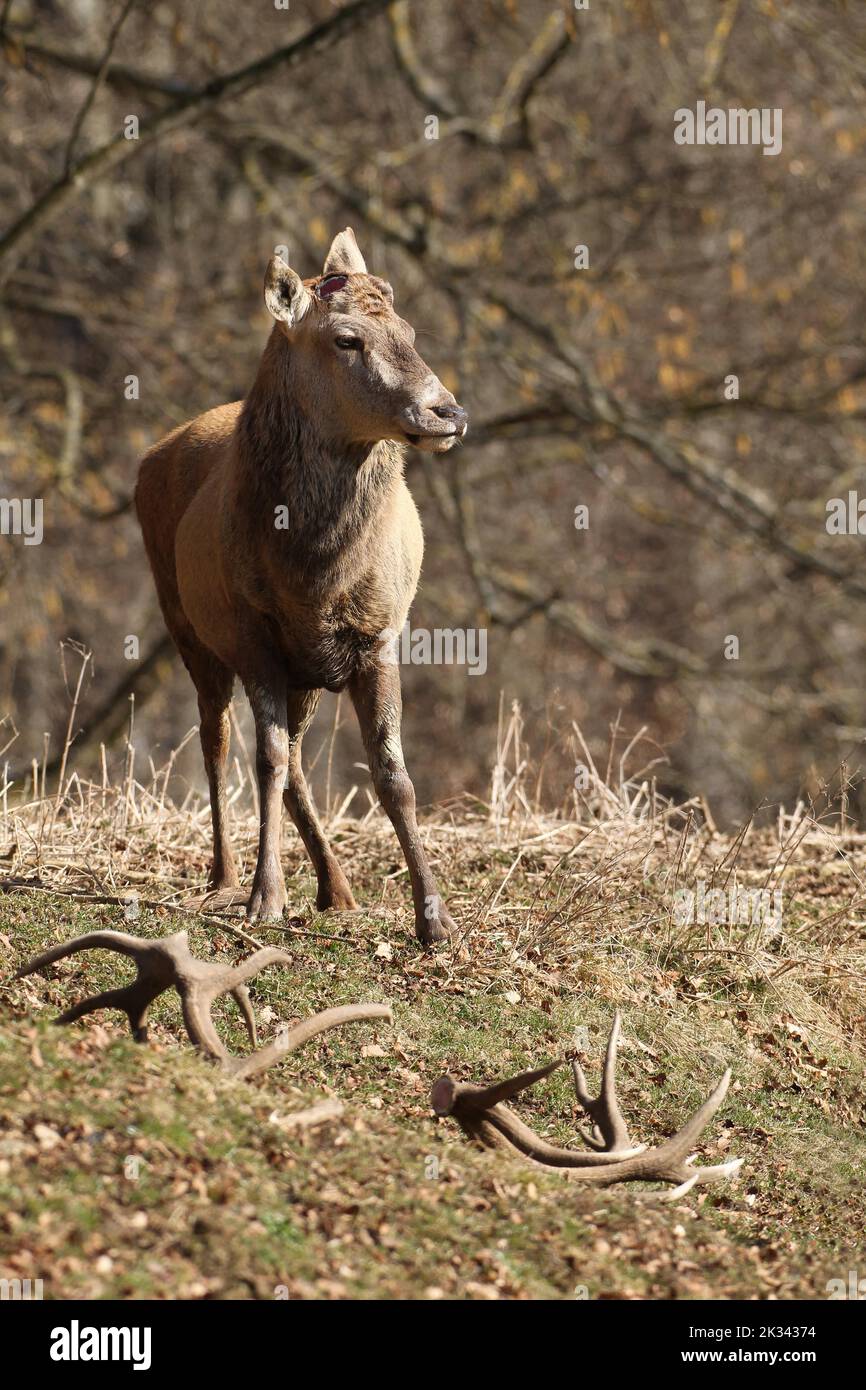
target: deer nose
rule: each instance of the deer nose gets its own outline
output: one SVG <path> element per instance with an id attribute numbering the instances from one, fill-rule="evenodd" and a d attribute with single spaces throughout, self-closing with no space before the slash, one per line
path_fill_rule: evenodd
<path id="1" fill-rule="evenodd" d="M 441 419 L 452 422 L 455 426 L 456 432 L 461 434 L 465 432 L 468 422 L 468 414 L 460 405 L 453 401 L 432 407 L 432 413 Z"/>

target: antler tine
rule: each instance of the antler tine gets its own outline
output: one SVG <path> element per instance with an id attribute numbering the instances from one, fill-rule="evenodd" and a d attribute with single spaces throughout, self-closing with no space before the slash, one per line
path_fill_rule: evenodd
<path id="1" fill-rule="evenodd" d="M 238 1005 L 243 1016 L 251 1046 L 254 1048 L 258 1048 L 258 1039 L 256 1021 L 248 990 L 245 984 L 239 984 L 230 991 Z"/>
<path id="2" fill-rule="evenodd" d="M 351 1022 L 357 1022 L 372 1019 L 383 1019 L 393 1023 L 393 1015 L 390 1006 L 381 1004 L 352 1004 L 332 1008 L 316 1014 L 302 1021 L 293 1028 L 284 1030 L 271 1042 L 246 1058 L 231 1059 L 228 1063 L 229 1068 L 236 1077 L 247 1079 L 260 1074 L 318 1034 Z"/>
<path id="3" fill-rule="evenodd" d="M 23 978 L 58 960 L 85 950 L 100 948 L 113 950 L 137 958 L 150 943 L 125 933 L 105 930 L 92 932 L 55 946 L 35 957 L 24 966 L 16 971 L 15 978 Z"/>
<path id="4" fill-rule="evenodd" d="M 737 1158 L 722 1164 L 696 1168 L 685 1180 L 672 1190 L 660 1193 L 660 1200 L 671 1202 L 677 1201 L 684 1196 L 696 1185 L 703 1185 L 722 1180 L 735 1176 L 745 1160 Z M 686 1168 L 691 1165 L 687 1161 Z"/>
<path id="5" fill-rule="evenodd" d="M 693 1166 L 694 1154 L 688 1155 L 690 1150 L 719 1108 L 727 1092 L 732 1072 L 728 1069 L 710 1095 L 677 1133 L 659 1147 L 643 1156 L 647 1161 L 648 1167 L 645 1176 L 676 1183 L 676 1187 L 662 1198 L 667 1201 L 675 1201 L 685 1195 L 696 1185 L 705 1185 L 734 1176 L 742 1166 L 743 1160 L 738 1158 L 720 1164 L 701 1167 Z"/>
<path id="6" fill-rule="evenodd" d="M 215 1059 L 230 1066 L 232 1061 L 215 1028 L 211 1013 L 212 1004 L 221 994 L 230 993 L 240 1008 L 252 1048 L 258 1048 L 258 1036 L 253 1008 L 245 982 L 272 964 L 289 965 L 293 960 L 285 951 L 266 946 L 238 964 L 227 966 L 197 961 L 190 957 L 187 969 L 176 982 L 181 998 L 185 1025 L 191 1040 Z"/>
<path id="7" fill-rule="evenodd" d="M 135 980 L 127 986 L 88 997 L 61 1014 L 54 1022 L 58 1025 L 65 1025 L 102 1008 L 116 1008 L 126 1013 L 134 1040 L 141 1043 L 147 1040 L 146 1014 L 151 1002 L 172 983 L 169 950 L 162 950 L 162 942 L 138 938 L 125 933 L 106 930 L 87 934 L 56 946 L 36 957 L 15 973 L 18 978 L 23 978 L 56 961 L 88 949 L 109 949 L 129 956 L 136 962 L 137 972 Z"/>
<path id="8" fill-rule="evenodd" d="M 710 1183 L 730 1176 L 737 1172 L 743 1160 L 735 1159 L 723 1164 L 697 1168 L 693 1166 L 694 1155 L 689 1153 L 723 1102 L 731 1080 L 731 1070 L 727 1069 L 715 1088 L 699 1108 L 679 1130 L 661 1145 L 641 1156 L 647 1161 L 647 1176 L 678 1184 L 676 1192 L 668 1195 L 673 1199 L 686 1193 L 693 1185 Z"/>
<path id="9" fill-rule="evenodd" d="M 485 1087 L 459 1082 L 448 1076 L 443 1076 L 434 1088 L 434 1094 L 439 1098 L 432 1103 L 437 1114 L 461 1113 L 465 1115 L 482 1112 L 532 1086 L 562 1065 L 564 1059 L 560 1058 L 540 1068 L 525 1072 Z"/>
<path id="10" fill-rule="evenodd" d="M 272 964 L 292 965 L 292 957 L 284 951 L 273 947 L 263 947 L 244 960 L 235 965 L 226 966 L 208 965 L 206 991 L 214 998 L 223 993 L 232 992 Z"/>
<path id="11" fill-rule="evenodd" d="M 575 1092 L 579 1103 L 593 1121 L 592 1131 L 578 1124 L 578 1133 L 593 1150 L 614 1154 L 636 1151 L 631 1141 L 626 1123 L 620 1111 L 616 1091 L 616 1067 L 617 1049 L 621 1031 L 621 1015 L 617 1010 L 608 1040 L 603 1066 L 601 1090 L 597 1099 L 590 1096 L 584 1072 L 575 1056 L 570 1059 Z"/>
<path id="12" fill-rule="evenodd" d="M 140 1043 L 146 1042 L 148 1036 L 145 1018 L 147 1009 L 160 990 L 152 991 L 142 988 L 142 982 L 138 980 L 127 987 L 106 991 L 86 999 L 73 1006 L 55 1019 L 53 1023 L 57 1026 L 69 1024 L 86 1015 L 104 1008 L 115 1008 L 127 1014 L 134 1041 Z"/>
<path id="13" fill-rule="evenodd" d="M 712 1092 L 694 1114 L 678 1132 L 668 1141 L 668 1145 L 677 1145 L 685 1152 L 695 1143 L 720 1107 L 727 1093 L 733 1072 L 728 1068 Z"/>

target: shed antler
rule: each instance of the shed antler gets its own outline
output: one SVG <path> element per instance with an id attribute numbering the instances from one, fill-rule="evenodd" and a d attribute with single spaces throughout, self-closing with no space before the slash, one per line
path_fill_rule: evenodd
<path id="1" fill-rule="evenodd" d="M 729 1069 L 705 1102 L 675 1135 L 656 1148 L 633 1147 L 616 1098 L 615 1067 L 621 1020 L 617 1012 L 608 1042 L 600 1096 L 591 1099 L 583 1073 L 575 1058 L 571 1062 L 577 1099 L 594 1124 L 591 1132 L 579 1127 L 579 1132 L 594 1151 L 589 1153 L 556 1147 L 535 1134 L 504 1102 L 551 1074 L 566 1058 L 489 1086 L 460 1082 L 445 1074 L 433 1086 L 431 1105 L 438 1115 L 452 1115 L 467 1135 L 488 1147 L 506 1151 L 536 1169 L 560 1170 L 573 1181 L 606 1185 L 624 1181 L 653 1180 L 677 1184 L 671 1197 L 683 1196 L 694 1184 L 711 1182 L 732 1176 L 743 1162 L 739 1158 L 720 1165 L 696 1168 L 689 1154 L 725 1097 L 731 1076 Z"/>
<path id="2" fill-rule="evenodd" d="M 263 948 L 241 963 L 230 967 L 201 961 L 191 955 L 185 930 L 155 941 L 109 930 L 84 935 L 41 954 L 16 973 L 20 979 L 56 961 L 85 950 L 102 948 L 130 956 L 137 966 L 137 978 L 129 985 L 84 999 L 57 1018 L 57 1025 L 70 1023 L 101 1008 L 116 1008 L 126 1013 L 136 1042 L 147 1041 L 146 1011 L 159 994 L 174 986 L 180 996 L 185 1027 L 192 1042 L 234 1075 L 245 1079 L 259 1074 L 318 1034 L 346 1023 L 370 1019 L 392 1019 L 391 1010 L 384 1004 L 354 1004 L 327 1009 L 281 1032 L 273 1041 L 259 1048 L 255 1020 L 246 982 L 271 964 L 291 964 L 290 956 L 274 948 Z M 247 1057 L 232 1057 L 219 1038 L 210 1013 L 216 997 L 227 992 L 233 995 L 242 1013 L 253 1050 Z"/>

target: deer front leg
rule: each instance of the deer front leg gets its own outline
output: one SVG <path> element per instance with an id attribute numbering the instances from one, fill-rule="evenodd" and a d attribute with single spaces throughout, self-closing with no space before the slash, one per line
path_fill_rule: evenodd
<path id="1" fill-rule="evenodd" d="M 446 939 L 455 925 L 442 902 L 422 844 L 416 821 L 414 788 L 404 763 L 400 736 L 401 714 L 401 695 L 399 671 L 394 665 L 371 665 L 356 676 L 350 685 L 350 693 L 358 718 L 376 793 L 394 827 L 406 860 L 412 889 L 417 937 L 426 946 Z"/>
<path id="2" fill-rule="evenodd" d="M 230 740 L 230 722 L 227 704 L 221 708 L 208 702 L 201 693 L 199 699 L 200 723 L 200 736 L 209 788 L 213 831 L 213 859 L 207 887 L 216 892 L 237 888 L 239 881 L 229 834 L 226 795 L 225 772 Z"/>
<path id="3" fill-rule="evenodd" d="M 248 921 L 265 921 L 280 919 L 286 902 L 286 890 L 280 859 L 280 836 L 283 786 L 288 766 L 288 736 L 286 718 L 286 692 L 284 683 L 273 680 L 266 683 L 250 682 L 246 687 L 255 721 L 256 741 L 256 765 L 260 803 L 260 827 L 257 862 L 246 915 Z"/>
<path id="4" fill-rule="evenodd" d="M 290 692 L 287 711 L 289 738 L 289 755 L 288 776 L 283 799 L 308 852 L 316 872 L 318 885 L 316 903 L 317 909 L 355 910 L 357 906 L 350 887 L 335 857 L 316 815 L 302 766 L 301 751 L 303 737 L 313 718 L 319 701 L 320 691 Z"/>

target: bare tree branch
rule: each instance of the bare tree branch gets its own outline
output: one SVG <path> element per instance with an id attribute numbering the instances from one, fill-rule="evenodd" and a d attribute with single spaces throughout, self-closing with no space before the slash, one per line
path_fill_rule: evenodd
<path id="1" fill-rule="evenodd" d="M 433 114 L 452 117 L 457 115 L 457 108 L 449 95 L 425 67 L 416 50 L 410 23 L 411 15 L 409 0 L 396 0 L 389 6 L 388 15 L 392 46 L 396 62 L 416 98 Z"/>
<path id="2" fill-rule="evenodd" d="M 98 68 L 93 77 L 93 81 L 86 98 L 73 123 L 66 149 L 63 167 L 64 177 L 69 178 L 76 143 L 97 95 L 104 81 L 113 51 L 122 28 L 136 0 L 124 0 L 109 33 L 103 57 Z"/>
<path id="3" fill-rule="evenodd" d="M 224 99 L 239 97 L 278 72 L 289 70 L 309 54 L 323 51 L 385 8 L 389 0 L 353 0 L 331 18 L 310 29 L 299 39 L 222 77 L 216 78 L 190 95 L 179 97 L 159 112 L 140 123 L 138 139 L 130 140 L 122 133 L 85 156 L 41 195 L 0 237 L 0 288 L 4 285 L 18 260 L 32 240 L 58 217 L 64 209 L 99 178 L 164 135 L 191 124 L 213 109 Z"/>

